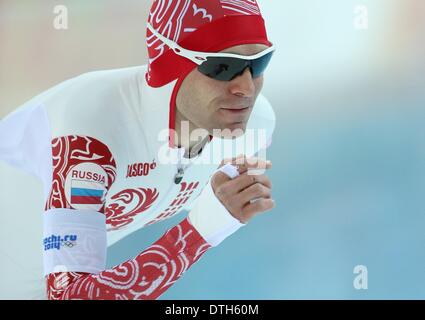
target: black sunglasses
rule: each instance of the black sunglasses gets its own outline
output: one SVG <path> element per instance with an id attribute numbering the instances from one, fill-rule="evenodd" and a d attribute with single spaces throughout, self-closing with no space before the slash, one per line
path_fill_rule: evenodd
<path id="1" fill-rule="evenodd" d="M 203 74 L 207 76 L 216 80 L 225 81 L 230 81 L 243 74 L 248 67 L 253 78 L 257 78 L 263 74 L 269 63 L 274 52 L 270 52 L 256 59 L 252 60 L 244 59 L 240 58 L 224 57 L 207 57 L 207 60 L 198 66 L 198 70 Z"/>
<path id="2" fill-rule="evenodd" d="M 211 53 L 194 51 L 183 48 L 176 43 L 165 37 L 159 33 L 148 23 L 147 27 L 153 34 L 177 54 L 190 60 L 198 65 L 198 70 L 203 74 L 211 78 L 222 81 L 230 81 L 242 74 L 248 67 L 254 79 L 262 75 L 267 67 L 275 50 L 274 45 L 257 54 L 251 56 L 247 56 L 230 53 Z"/>

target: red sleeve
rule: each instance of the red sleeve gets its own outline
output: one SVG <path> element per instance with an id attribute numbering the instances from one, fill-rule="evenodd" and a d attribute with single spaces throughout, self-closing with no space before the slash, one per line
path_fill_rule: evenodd
<path id="1" fill-rule="evenodd" d="M 115 267 L 96 274 L 77 272 L 67 272 L 51 273 L 46 276 L 47 282 L 47 298 L 52 300 L 65 299 L 106 299 L 110 300 L 127 299 L 156 299 L 184 274 L 210 247 L 187 218 L 169 230 L 157 241 L 133 259 L 126 261 Z M 105 214 L 104 204 L 99 203 L 94 199 L 86 199 L 82 205 L 81 199 L 73 199 L 69 192 L 69 176 L 73 174 L 72 170 L 77 170 L 87 168 L 97 171 L 100 177 L 104 172 L 106 190 L 109 189 L 115 178 L 116 163 L 106 145 L 93 138 L 77 136 L 56 138 L 52 141 L 53 147 L 53 184 L 49 199 L 46 204 L 46 210 L 61 208 L 79 210 L 79 205 L 84 206 L 90 205 L 96 211 Z"/>
<path id="2" fill-rule="evenodd" d="M 47 277 L 48 291 L 48 298 L 52 300 L 67 299 L 105 299 L 109 300 L 156 299 L 183 275 L 210 247 L 186 218 L 177 225 L 165 233 L 161 238 L 135 258 L 127 261 L 111 269 L 103 271 L 99 274 L 69 273 L 59 273 L 51 274 Z"/>

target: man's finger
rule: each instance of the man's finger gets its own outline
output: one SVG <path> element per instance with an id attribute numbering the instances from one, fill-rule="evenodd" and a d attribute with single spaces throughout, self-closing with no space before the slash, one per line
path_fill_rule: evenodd
<path id="1" fill-rule="evenodd" d="M 227 158 L 223 159 L 223 160 L 220 165 L 220 167 L 224 165 L 224 164 L 231 163 L 235 163 L 237 161 L 242 161 L 238 159 L 246 159 L 246 156 L 243 154 L 241 154 L 237 156 L 232 158 Z"/>
<path id="2" fill-rule="evenodd" d="M 271 189 L 268 188 L 263 185 L 259 184 L 254 184 L 256 185 L 251 185 L 251 186 L 244 190 L 236 196 L 240 201 L 240 202 L 244 204 L 251 203 L 251 200 L 258 199 L 258 198 L 269 199 L 271 198 Z"/>
<path id="3" fill-rule="evenodd" d="M 251 175 L 243 174 L 238 177 L 226 183 L 226 189 L 228 194 L 237 194 L 243 190 L 257 183 L 259 183 L 270 189 L 272 188 L 271 182 L 269 178 L 267 176 L 263 175 Z"/>
<path id="4" fill-rule="evenodd" d="M 263 213 L 274 208 L 275 206 L 275 201 L 272 199 L 258 199 L 260 200 L 247 204 L 242 210 L 243 214 L 243 218 L 241 222 L 246 223 L 244 222 L 249 220 L 254 216 L 259 213 Z"/>
<path id="5" fill-rule="evenodd" d="M 237 173 L 233 175 L 240 175 L 246 173 L 250 175 L 259 175 L 264 173 L 264 170 L 269 169 L 272 167 L 271 161 L 254 157 L 250 158 L 246 158 L 243 154 L 237 157 L 232 159 L 224 159 L 220 165 L 219 169 L 227 165 L 231 164 L 237 169 Z M 211 181 L 214 191 L 216 186 L 220 185 L 228 181 L 232 180 L 232 174 L 229 175 L 224 172 L 218 171 L 213 175 Z"/>
<path id="6" fill-rule="evenodd" d="M 212 176 L 211 181 L 211 185 L 214 191 L 215 191 L 217 186 L 220 186 L 225 183 L 233 179 L 228 175 L 225 173 L 219 170 Z"/>
<path id="7" fill-rule="evenodd" d="M 270 169 L 272 166 L 272 162 L 269 160 L 262 159 L 258 158 L 246 158 L 244 161 L 240 160 L 236 160 L 235 164 L 238 168 L 239 173 L 242 174 L 246 172 L 248 172 L 248 174 L 263 174 L 265 170 Z"/>

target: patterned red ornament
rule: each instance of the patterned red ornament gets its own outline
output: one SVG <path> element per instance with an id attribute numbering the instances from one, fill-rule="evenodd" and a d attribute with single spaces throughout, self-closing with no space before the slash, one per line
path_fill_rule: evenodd
<path id="1" fill-rule="evenodd" d="M 111 197 L 112 203 L 109 203 L 105 211 L 106 217 L 106 224 L 115 230 L 127 225 L 133 221 L 135 216 L 149 209 L 158 197 L 159 193 L 156 188 L 152 189 L 146 188 L 139 188 L 135 189 L 126 189 L 118 193 Z"/>

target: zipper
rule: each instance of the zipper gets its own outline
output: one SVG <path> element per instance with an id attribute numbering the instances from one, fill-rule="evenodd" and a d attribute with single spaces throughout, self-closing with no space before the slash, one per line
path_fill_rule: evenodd
<path id="1" fill-rule="evenodd" d="M 182 165 L 181 161 L 184 157 L 184 155 L 186 151 L 185 147 L 182 147 L 178 149 L 178 159 L 177 172 L 174 177 L 174 183 L 176 184 L 180 184 L 183 179 L 184 175 L 186 169 L 191 166 L 192 162 L 190 152 L 189 153 L 189 162 L 190 163 L 185 166 Z M 202 145 L 195 158 L 198 158 L 206 144 L 208 143 L 209 139 L 209 137 L 203 141 Z"/>
<path id="2" fill-rule="evenodd" d="M 183 147 L 182 147 L 178 149 L 178 159 L 177 172 L 174 177 L 174 183 L 176 184 L 180 184 L 183 179 L 185 171 L 190 165 L 190 163 L 184 166 L 182 164 L 182 159 L 184 156 L 185 152 L 185 148 Z"/>
<path id="3" fill-rule="evenodd" d="M 175 184 L 180 184 L 183 179 L 184 173 L 184 168 L 180 168 L 179 166 L 177 173 L 175 174 L 174 181 Z"/>
<path id="4" fill-rule="evenodd" d="M 181 165 L 181 158 L 184 154 L 184 150 L 183 149 L 183 154 L 182 153 L 181 155 L 181 150 L 179 148 L 178 159 L 178 170 L 174 177 L 174 182 L 175 184 L 170 184 L 170 185 L 167 190 L 163 195 L 164 201 L 168 201 L 167 200 L 169 196 L 171 192 L 172 193 L 175 188 L 175 185 L 180 183 L 183 178 L 185 167 L 184 169 Z M 163 200 L 162 202 L 158 202 L 155 207 L 152 207 L 148 210 L 152 210 L 152 216 L 154 218 L 150 218 L 148 222 L 150 222 L 154 219 L 160 214 L 156 212 L 158 211 L 158 208 L 163 204 Z M 181 175 L 181 180 L 180 178 Z M 175 181 L 180 181 L 178 182 Z"/>
<path id="5" fill-rule="evenodd" d="M 178 152 L 178 159 L 177 172 L 174 176 L 174 184 L 170 184 L 170 186 L 164 195 L 165 202 L 167 200 L 171 192 L 175 189 L 175 185 L 176 185 L 180 184 L 183 179 L 184 174 L 186 169 L 191 165 L 190 161 L 188 165 L 183 166 L 182 163 L 182 157 L 183 159 L 185 153 L 185 149 L 184 148 L 180 148 Z M 152 207 L 148 210 L 152 210 L 153 218 L 149 219 L 148 223 L 154 219 L 159 215 L 154 213 L 158 211 L 157 209 L 162 205 L 162 202 L 158 202 L 155 207 Z"/>

